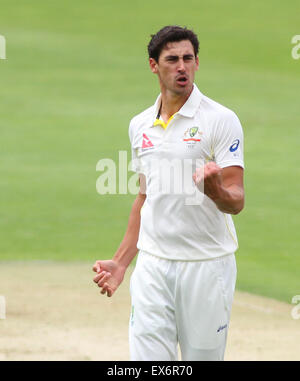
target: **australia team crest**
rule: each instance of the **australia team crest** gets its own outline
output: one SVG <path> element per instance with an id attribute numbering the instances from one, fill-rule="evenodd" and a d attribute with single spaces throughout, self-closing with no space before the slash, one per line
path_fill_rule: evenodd
<path id="1" fill-rule="evenodd" d="M 201 141 L 201 136 L 203 133 L 199 131 L 199 127 L 191 127 L 186 130 L 183 137 L 183 141 L 189 146 L 194 146 L 196 143 Z"/>

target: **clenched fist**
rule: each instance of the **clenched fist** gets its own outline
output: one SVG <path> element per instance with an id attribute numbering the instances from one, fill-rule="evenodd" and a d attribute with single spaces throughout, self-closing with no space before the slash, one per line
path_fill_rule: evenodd
<path id="1" fill-rule="evenodd" d="M 221 173 L 222 169 L 214 162 L 208 162 L 201 168 L 197 168 L 193 176 L 194 183 L 195 183 L 199 190 L 204 190 L 204 193 L 213 200 L 218 198 L 220 192 L 222 187 L 222 178 Z"/>

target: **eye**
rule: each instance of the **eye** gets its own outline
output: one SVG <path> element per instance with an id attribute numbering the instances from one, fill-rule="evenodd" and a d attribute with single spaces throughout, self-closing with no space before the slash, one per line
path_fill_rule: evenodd
<path id="1" fill-rule="evenodd" d="M 188 56 L 184 56 L 184 61 L 192 61 L 194 58 L 195 57 L 190 55 Z"/>
<path id="2" fill-rule="evenodd" d="M 169 56 L 171 57 L 167 57 L 166 60 L 169 62 L 176 62 L 178 58 L 173 56 Z"/>

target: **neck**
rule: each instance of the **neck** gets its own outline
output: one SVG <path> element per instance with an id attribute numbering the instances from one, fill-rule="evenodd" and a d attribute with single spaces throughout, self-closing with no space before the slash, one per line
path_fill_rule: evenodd
<path id="1" fill-rule="evenodd" d="M 188 92 L 184 94 L 180 94 L 172 93 L 167 90 L 163 89 L 161 89 L 161 105 L 160 114 L 164 120 L 168 120 L 172 115 L 179 111 L 181 107 L 182 107 L 189 97 L 193 89 L 193 85 L 192 87 Z"/>

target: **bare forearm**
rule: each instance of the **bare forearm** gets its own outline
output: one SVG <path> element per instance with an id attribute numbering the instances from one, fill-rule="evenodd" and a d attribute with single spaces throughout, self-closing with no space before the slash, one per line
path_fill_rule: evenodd
<path id="1" fill-rule="evenodd" d="M 215 203 L 219 210 L 224 213 L 233 214 L 237 214 L 243 209 L 244 205 L 244 193 L 243 189 L 233 184 L 232 186 L 225 188 L 221 186 L 218 189 L 218 191 L 211 194 L 206 195 L 211 198 Z"/>
<path id="2" fill-rule="evenodd" d="M 244 208 L 244 197 L 243 174 L 243 168 L 239 166 L 231 166 L 223 168 L 219 167 L 215 162 L 208 162 L 201 168 L 197 168 L 193 175 L 193 179 L 197 187 L 208 197 L 214 202 L 219 210 L 225 213 L 232 214 L 237 214 Z"/>
<path id="3" fill-rule="evenodd" d="M 131 211 L 129 218 L 128 225 L 126 232 L 122 241 L 118 249 L 113 258 L 113 260 L 117 262 L 122 266 L 126 267 L 130 264 L 137 253 L 138 249 L 137 248 L 137 244 L 140 227 L 140 212 L 145 200 L 146 196 L 140 193 L 139 193 L 134 202 Z"/>

